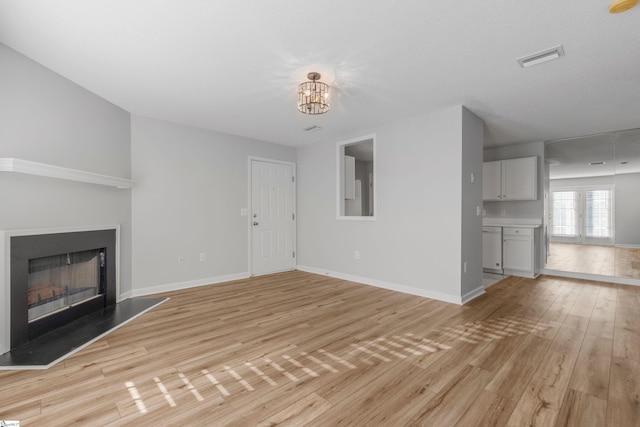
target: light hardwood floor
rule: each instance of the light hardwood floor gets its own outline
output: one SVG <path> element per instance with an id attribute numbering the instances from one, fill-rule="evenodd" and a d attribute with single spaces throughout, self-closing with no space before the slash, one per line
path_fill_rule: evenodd
<path id="1" fill-rule="evenodd" d="M 640 248 L 627 248 L 608 246 L 556 243 L 550 243 L 549 249 L 550 255 L 547 260 L 546 269 L 592 274 L 636 278 L 640 278 Z"/>
<path id="2" fill-rule="evenodd" d="M 146 426 L 291 425 L 330 426 L 343 425 L 366 426 L 499 426 L 506 425 L 637 426 L 640 419 L 640 288 L 543 276 L 535 280 L 510 277 L 489 288 L 487 293 L 464 307 L 297 271 L 163 294 L 172 299 L 46 371 L 0 371 L 0 419 L 21 420 L 21 426 L 116 425 Z"/>

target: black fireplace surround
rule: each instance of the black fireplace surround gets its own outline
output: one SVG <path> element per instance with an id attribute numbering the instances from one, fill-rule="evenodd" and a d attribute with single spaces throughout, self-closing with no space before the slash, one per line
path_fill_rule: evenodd
<path id="1" fill-rule="evenodd" d="M 116 304 L 116 229 L 19 236 L 11 237 L 10 247 L 11 253 L 10 299 L 11 309 L 11 344 L 12 349 L 50 331 L 89 314 L 103 309 L 108 306 Z M 30 322 L 28 318 L 29 299 L 28 294 L 29 260 L 98 249 L 103 255 L 100 262 L 99 285 L 100 296 L 71 306 Z"/>

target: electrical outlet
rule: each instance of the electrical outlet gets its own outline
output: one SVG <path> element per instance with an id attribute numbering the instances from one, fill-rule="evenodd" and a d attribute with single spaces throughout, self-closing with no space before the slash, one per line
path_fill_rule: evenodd
<path id="1" fill-rule="evenodd" d="M 201 262 L 207 261 L 206 260 L 206 253 L 200 253 L 200 254 L 199 258 Z"/>
<path id="2" fill-rule="evenodd" d="M 504 217 L 505 215 L 506 217 L 506 211 L 505 209 L 501 209 L 500 212 L 500 216 Z"/>
<path id="3" fill-rule="evenodd" d="M 184 264 L 184 258 L 183 256 L 179 256 L 178 259 L 178 264 Z"/>
<path id="4" fill-rule="evenodd" d="M 482 211 L 480 206 L 476 206 L 476 215 L 479 216 L 480 216 Z"/>
<path id="5" fill-rule="evenodd" d="M 463 265 L 463 272 L 466 273 L 467 273 L 467 262 L 464 262 Z"/>
<path id="6" fill-rule="evenodd" d="M 360 258 L 360 253 L 359 251 L 355 251 L 354 254 L 354 258 L 355 260 L 359 260 Z"/>

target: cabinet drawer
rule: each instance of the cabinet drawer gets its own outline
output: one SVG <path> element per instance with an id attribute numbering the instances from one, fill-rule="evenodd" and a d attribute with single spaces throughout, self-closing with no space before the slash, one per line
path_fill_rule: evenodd
<path id="1" fill-rule="evenodd" d="M 533 229 L 531 228 L 509 228 L 505 227 L 504 229 L 503 227 L 503 234 L 506 235 L 527 236 L 533 236 Z"/>

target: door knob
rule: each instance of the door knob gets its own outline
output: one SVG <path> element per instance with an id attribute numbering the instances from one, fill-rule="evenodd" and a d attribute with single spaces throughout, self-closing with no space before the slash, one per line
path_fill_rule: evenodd
<path id="1" fill-rule="evenodd" d="M 253 222 L 253 225 L 256 226 L 260 223 L 257 222 Z"/>

